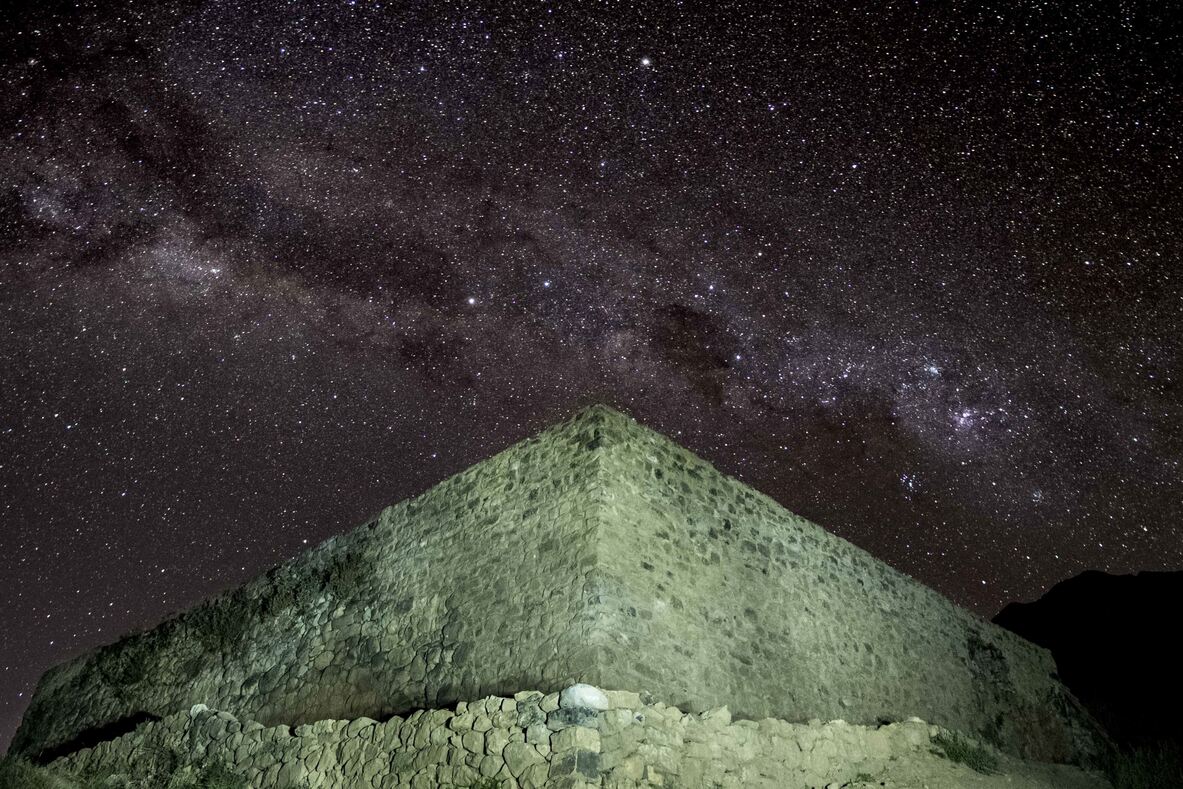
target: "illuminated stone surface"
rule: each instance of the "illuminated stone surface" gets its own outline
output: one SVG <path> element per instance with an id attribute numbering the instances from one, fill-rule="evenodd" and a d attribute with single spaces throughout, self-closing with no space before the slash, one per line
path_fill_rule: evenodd
<path id="1" fill-rule="evenodd" d="M 532 722 L 555 696 L 526 690 L 508 698 L 492 697 L 386 720 L 324 720 L 311 725 L 266 727 L 200 706 L 142 726 L 133 733 L 75 753 L 51 765 L 56 775 L 102 776 L 121 775 L 154 785 L 163 783 L 154 761 L 141 758 L 144 753 L 173 753 L 180 764 L 227 763 L 254 789 L 473 786 L 484 778 L 511 789 L 598 787 L 625 789 L 656 786 L 791 789 L 841 786 L 853 789 L 928 787 L 991 789 L 1107 789 L 1103 779 L 1073 767 L 1022 762 L 975 743 L 995 767 L 990 777 L 940 757 L 941 737 L 951 734 L 918 719 L 876 726 L 855 726 L 844 721 L 793 723 L 777 720 L 733 720 L 726 707 L 694 715 L 630 693 L 609 694 L 609 706 L 580 725 L 555 729 L 541 724 L 541 736 L 531 737 Z"/>
<path id="2" fill-rule="evenodd" d="M 727 706 L 737 718 L 840 719 L 866 724 L 914 717 L 979 736 L 1010 752 L 1046 760 L 1081 761 L 1099 745 L 1092 722 L 1055 679 L 1049 654 L 955 606 L 943 597 L 775 503 L 619 412 L 597 405 L 379 514 L 373 521 L 161 626 L 53 669 L 42 680 L 12 747 L 16 753 L 54 755 L 111 736 L 146 716 L 165 717 L 200 703 L 269 726 L 389 716 L 527 688 L 551 692 L 579 682 L 646 693 L 691 713 Z M 581 728 L 600 711 L 556 704 L 522 727 Z M 472 731 L 482 734 L 499 727 L 487 714 L 473 717 Z M 513 770 L 530 766 L 526 749 L 515 748 Z"/>

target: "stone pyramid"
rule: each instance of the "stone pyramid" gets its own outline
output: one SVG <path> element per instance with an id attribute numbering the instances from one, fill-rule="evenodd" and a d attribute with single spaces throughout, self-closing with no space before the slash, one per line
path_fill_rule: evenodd
<path id="1" fill-rule="evenodd" d="M 646 692 L 691 712 L 727 705 L 737 718 L 842 719 L 859 724 L 916 717 L 983 737 L 1012 753 L 1048 760 L 1081 761 L 1097 747 L 1095 726 L 1056 678 L 1049 653 L 951 604 L 942 596 L 805 520 L 617 411 L 595 405 L 412 498 L 387 508 L 371 521 L 173 619 L 51 670 L 42 678 L 11 751 L 44 759 L 126 732 L 136 723 L 202 704 L 270 725 L 384 716 L 524 689 L 557 690 L 576 682 Z"/>

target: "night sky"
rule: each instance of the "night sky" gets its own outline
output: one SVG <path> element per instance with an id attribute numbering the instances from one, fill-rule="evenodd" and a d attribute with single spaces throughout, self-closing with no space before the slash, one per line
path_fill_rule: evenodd
<path id="1" fill-rule="evenodd" d="M 1183 272 L 1183 43 L 1164 3 L 950 2 L 726 4 L 706 13 L 672 0 L 641 10 L 598 4 L 399 4 L 361 0 L 96 2 L 0 8 L 0 745 L 4 744 L 45 668 L 231 586 L 597 400 L 617 406 L 764 492 L 984 616 L 1090 567 L 1115 572 L 1183 567 Z"/>

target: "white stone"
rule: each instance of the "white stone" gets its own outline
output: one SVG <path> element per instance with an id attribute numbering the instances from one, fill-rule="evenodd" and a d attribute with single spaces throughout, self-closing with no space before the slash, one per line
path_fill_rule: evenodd
<path id="1" fill-rule="evenodd" d="M 580 708 L 601 711 L 609 709 L 610 705 L 607 695 L 600 689 L 584 683 L 579 683 L 566 688 L 560 693 L 559 706 L 563 708 Z"/>

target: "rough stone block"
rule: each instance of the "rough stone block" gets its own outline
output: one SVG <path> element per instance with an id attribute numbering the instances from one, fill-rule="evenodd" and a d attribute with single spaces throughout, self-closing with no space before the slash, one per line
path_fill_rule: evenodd
<path id="1" fill-rule="evenodd" d="M 510 772 L 515 778 L 520 778 L 531 766 L 541 764 L 546 761 L 544 756 L 532 745 L 525 743 L 509 743 L 503 752 L 503 757 Z"/>
<path id="2" fill-rule="evenodd" d="M 575 707 L 569 707 L 556 710 L 547 715 L 546 724 L 549 729 L 557 731 L 570 727 L 595 727 L 599 725 L 599 713 L 591 709 Z"/>
<path id="3" fill-rule="evenodd" d="M 611 690 L 605 690 L 604 692 L 608 702 L 608 709 L 622 709 L 635 710 L 642 706 L 639 694 L 633 691 Z"/>
<path id="4" fill-rule="evenodd" d="M 570 727 L 552 734 L 550 738 L 550 749 L 557 753 L 575 749 L 599 752 L 601 742 L 599 730 L 581 727 Z"/>

